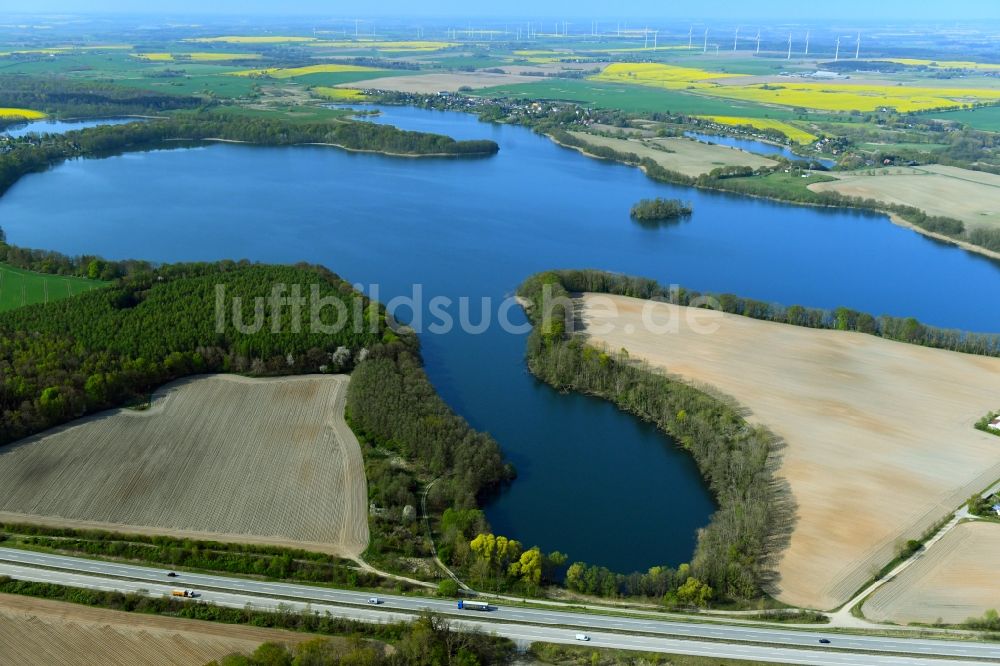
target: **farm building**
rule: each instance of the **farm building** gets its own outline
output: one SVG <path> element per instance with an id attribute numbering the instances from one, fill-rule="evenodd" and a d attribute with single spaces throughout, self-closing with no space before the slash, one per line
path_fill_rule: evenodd
<path id="1" fill-rule="evenodd" d="M 992 420 L 988 423 L 988 427 L 992 429 L 1000 430 L 1000 415 Z"/>

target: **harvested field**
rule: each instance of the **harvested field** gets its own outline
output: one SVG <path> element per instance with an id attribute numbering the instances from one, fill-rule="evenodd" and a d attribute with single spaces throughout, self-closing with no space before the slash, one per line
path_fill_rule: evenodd
<path id="1" fill-rule="evenodd" d="M 3 520 L 167 534 L 229 541 L 289 545 L 355 558 L 368 545 L 367 492 L 360 446 L 343 419 L 347 376 L 314 376 L 256 380 L 222 374 L 173 382 L 157 393 L 148 411 L 112 410 L 0 449 L 0 510 Z"/>
<path id="2" fill-rule="evenodd" d="M 774 166 L 776 162 L 768 158 L 725 146 L 705 144 L 691 139 L 675 137 L 643 140 L 611 138 L 582 132 L 569 132 L 573 136 L 592 145 L 607 147 L 623 153 L 633 153 L 643 157 L 649 157 L 666 169 L 694 177 L 723 166 L 748 166 L 756 169 L 765 166 Z"/>
<path id="3" fill-rule="evenodd" d="M 988 522 L 971 522 L 958 525 L 909 567 L 874 593 L 864 604 L 862 609 L 866 617 L 879 621 L 932 623 L 940 620 L 947 623 L 960 623 L 971 617 L 981 617 L 987 610 L 1000 608 L 1000 577 L 996 574 L 1000 562 L 1000 525 Z"/>
<path id="4" fill-rule="evenodd" d="M 141 664 L 152 666 L 187 666 L 200 665 L 235 652 L 250 653 L 262 642 L 275 642 L 294 645 L 315 637 L 309 634 L 164 617 L 99 609 L 73 604 L 0 593 L 0 654 L 5 662 L 25 666 L 59 666 L 77 664 L 102 664 L 110 666 Z"/>
<path id="5" fill-rule="evenodd" d="M 945 216 L 961 220 L 969 227 L 997 227 L 1000 223 L 1000 176 L 950 166 L 931 165 L 912 168 L 875 169 L 873 176 L 867 170 L 858 172 L 829 172 L 838 180 L 808 185 L 810 189 L 817 192 L 833 191 L 849 196 L 871 198 L 883 202 L 914 206 L 933 216 Z"/>
<path id="6" fill-rule="evenodd" d="M 537 77 L 481 72 L 454 72 L 450 73 L 439 73 L 391 76 L 351 83 L 349 87 L 364 89 L 374 89 L 413 93 L 435 93 L 443 91 L 456 92 L 463 87 L 481 89 L 499 85 L 525 83 L 537 81 Z"/>
<path id="7" fill-rule="evenodd" d="M 1000 360 L 909 345 L 858 333 L 803 328 L 697 309 L 607 295 L 585 294 L 581 301 L 581 316 L 594 344 L 616 350 L 626 348 L 631 358 L 645 361 L 684 380 L 727 395 L 749 410 L 748 420 L 765 425 L 786 441 L 779 474 L 787 480 L 798 509 L 790 543 L 777 562 L 778 579 L 772 592 L 781 602 L 828 610 L 843 603 L 896 554 L 899 544 L 915 537 L 1000 477 L 1000 438 L 973 429 L 974 422 L 1000 402 Z M 644 311 L 656 324 L 677 323 L 669 332 L 654 333 L 643 322 Z"/>

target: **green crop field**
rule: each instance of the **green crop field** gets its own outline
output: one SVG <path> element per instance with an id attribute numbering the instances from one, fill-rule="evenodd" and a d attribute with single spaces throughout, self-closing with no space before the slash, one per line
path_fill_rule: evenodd
<path id="1" fill-rule="evenodd" d="M 1000 106 L 991 106 L 965 110 L 960 110 L 947 112 L 931 113 L 929 117 L 942 120 L 954 121 L 964 123 L 976 129 L 985 131 L 1000 132 Z"/>
<path id="2" fill-rule="evenodd" d="M 50 302 L 102 287 L 109 283 L 100 281 L 74 277 L 42 274 L 16 268 L 0 263 L 0 311 L 6 311 L 30 304 Z"/>
<path id="3" fill-rule="evenodd" d="M 661 89 L 627 84 L 607 83 L 583 80 L 561 79 L 500 86 L 480 90 L 475 94 L 496 97 L 517 97 L 573 101 L 602 108 L 619 109 L 629 112 L 670 112 L 694 115 L 722 115 L 760 118 L 793 119 L 797 116 L 790 110 L 771 108 L 752 103 L 697 95 L 681 91 Z"/>
<path id="4" fill-rule="evenodd" d="M 291 81 L 313 86 L 326 86 L 330 87 L 338 85 L 387 77 L 395 77 L 426 73 L 415 70 L 394 69 L 390 70 L 360 71 L 324 72 L 299 76 L 289 79 L 284 79 L 283 83 Z"/>
<path id="5" fill-rule="evenodd" d="M 184 95 L 194 95 L 209 92 L 214 96 L 223 98 L 242 97 L 249 95 L 259 82 L 252 78 L 231 76 L 224 74 L 214 74 L 212 75 L 178 76 L 165 78 L 146 76 L 135 78 L 112 79 L 112 83 L 119 85 L 154 91 L 167 94 Z"/>

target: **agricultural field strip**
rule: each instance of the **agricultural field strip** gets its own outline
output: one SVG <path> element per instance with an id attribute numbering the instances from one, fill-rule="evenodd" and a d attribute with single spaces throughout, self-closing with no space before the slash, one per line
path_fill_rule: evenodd
<path id="1" fill-rule="evenodd" d="M 869 176 L 868 170 L 849 172 L 832 172 L 828 174 L 837 180 L 810 184 L 809 189 L 817 192 L 832 191 L 847 195 L 874 199 L 885 202 L 913 206 L 933 215 L 956 218 L 971 226 L 979 226 L 1000 224 L 1000 176 L 943 165 L 929 165 L 918 167 L 892 168 L 886 175 L 879 169 Z"/>
<path id="2" fill-rule="evenodd" d="M 894 576 L 865 600 L 861 610 L 865 615 L 877 621 L 933 623 L 942 620 L 947 623 L 959 623 L 971 617 L 980 617 L 990 608 L 996 609 L 1000 595 L 1000 578 L 996 573 L 996 556 L 1000 549 L 1000 525 L 985 521 L 973 521 L 959 524 L 927 551 L 916 555 L 912 566 Z"/>
<path id="3" fill-rule="evenodd" d="M 588 79 L 592 81 L 623 83 L 673 90 L 685 90 L 694 93 L 760 103 L 834 111 L 874 111 L 883 107 L 894 107 L 901 112 L 924 111 L 962 106 L 962 100 L 991 101 L 1000 99 L 1000 91 L 981 88 L 953 88 L 906 85 L 900 86 L 877 85 L 868 83 L 806 82 L 794 80 L 762 83 L 758 78 L 739 74 L 717 72 L 696 68 L 654 63 L 614 63 Z"/>
<path id="4" fill-rule="evenodd" d="M 787 480 L 797 505 L 796 522 L 788 548 L 779 556 L 777 597 L 789 604 L 813 608 L 835 608 L 845 603 L 884 563 L 892 561 L 898 541 L 917 538 L 971 495 L 991 485 L 1000 475 L 1000 453 L 993 438 L 972 428 L 975 421 L 994 406 L 990 401 L 1000 390 L 1000 359 L 973 356 L 894 342 L 858 333 L 810 329 L 658 303 L 652 304 L 654 320 L 680 322 L 677 330 L 666 336 L 649 332 L 641 320 L 644 300 L 589 294 L 582 298 L 582 315 L 595 345 L 628 350 L 632 359 L 644 360 L 698 386 L 706 386 L 730 396 L 750 411 L 750 422 L 765 424 L 785 441 L 779 474 Z M 698 335 L 696 325 L 717 327 L 714 334 Z M 942 451 L 939 441 L 952 443 Z"/>
<path id="5" fill-rule="evenodd" d="M 726 146 L 712 145 L 686 138 L 672 137 L 646 140 L 647 142 L 630 139 L 621 139 L 580 132 L 568 132 L 572 136 L 593 145 L 607 147 L 622 153 L 634 153 L 641 157 L 651 158 L 666 169 L 679 172 L 689 176 L 697 176 L 721 166 L 748 166 L 754 168 L 773 166 L 778 163 L 769 158 Z"/>
<path id="6" fill-rule="evenodd" d="M 0 595 L 0 622 L 6 631 L 0 632 L 0 653 L 13 664 L 56 666 L 84 663 L 96 663 L 126 666 L 137 663 L 152 665 L 186 665 L 220 658 L 232 652 L 253 650 L 262 641 L 278 641 L 295 644 L 309 639 L 309 635 L 278 630 L 228 626 L 207 622 L 152 616 L 87 607 L 76 604 L 12 595 Z"/>
<path id="7" fill-rule="evenodd" d="M 368 536 L 363 463 L 356 439 L 342 422 L 347 379 L 338 375 L 259 380 L 217 375 L 178 382 L 161 389 L 147 412 L 119 410 L 88 417 L 0 450 L 0 511 L 81 526 L 99 523 L 120 531 L 134 526 L 164 533 L 179 533 L 231 541 L 303 544 L 353 558 L 366 547 Z M 39 488 L 49 486 L 52 491 L 40 493 Z M 147 445 L 137 452 L 136 441 Z"/>
<path id="8" fill-rule="evenodd" d="M 384 77 L 353 82 L 337 85 L 353 88 L 387 90 L 420 94 L 433 94 L 444 90 L 455 92 L 464 87 L 480 89 L 506 84 L 520 84 L 536 82 L 538 78 L 513 74 L 503 74 L 488 72 L 428 72 Z"/>
<path id="9" fill-rule="evenodd" d="M 512 622 L 673 636 L 691 639 L 730 641 L 813 648 L 819 637 L 829 637 L 838 651 L 864 651 L 874 653 L 921 653 L 977 659 L 1000 659 L 1000 645 L 983 643 L 854 635 L 824 631 L 821 627 L 798 630 L 783 628 L 774 629 L 729 625 L 649 620 L 549 610 L 501 607 L 489 614 L 493 626 L 498 622 Z M 120 581 L 131 589 L 146 589 L 152 593 L 167 592 L 175 586 L 184 586 L 199 590 L 224 590 L 228 593 L 253 595 L 252 601 L 258 598 L 294 599 L 311 603 L 315 611 L 315 602 L 366 606 L 371 593 L 350 591 L 287 583 L 275 583 L 212 575 L 183 573 L 173 585 L 163 582 L 162 571 L 144 567 L 0 548 L 0 574 L 10 570 L 13 577 L 28 579 L 37 563 L 47 563 L 54 566 L 50 573 L 68 577 L 66 584 L 89 587 L 95 576 L 105 577 L 110 572 L 123 573 L 142 582 Z M 426 609 L 443 614 L 468 617 L 468 611 L 459 612 L 451 600 L 378 595 L 385 602 L 379 609 L 363 608 L 371 617 L 384 618 L 380 613 L 418 613 Z M 211 591 L 202 597 L 207 601 L 216 601 Z"/>

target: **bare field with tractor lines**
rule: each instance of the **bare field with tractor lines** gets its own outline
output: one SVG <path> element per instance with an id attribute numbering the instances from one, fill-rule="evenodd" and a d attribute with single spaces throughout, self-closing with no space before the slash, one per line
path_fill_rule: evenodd
<path id="1" fill-rule="evenodd" d="M 592 145 L 606 147 L 622 153 L 633 153 L 642 158 L 651 158 L 666 169 L 694 177 L 707 173 L 716 168 L 727 166 L 747 166 L 754 169 L 777 164 L 774 160 L 768 158 L 725 146 L 707 144 L 686 138 L 672 137 L 643 140 L 607 137 L 583 132 L 568 132 L 573 136 Z"/>
<path id="2" fill-rule="evenodd" d="M 927 165 L 918 167 L 900 167 L 844 172 L 828 172 L 835 180 L 810 184 L 809 189 L 818 192 L 833 191 L 847 196 L 869 198 L 886 203 L 914 206 L 933 216 L 943 216 L 961 220 L 969 227 L 995 227 L 1000 225 L 1000 175 L 943 165 Z"/>
<path id="3" fill-rule="evenodd" d="M 2 594 L 0 598 L 0 653 L 4 662 L 24 666 L 69 666 L 77 664 L 103 664 L 109 666 L 130 666 L 137 663 L 152 666 L 198 666 L 236 652 L 250 653 L 262 642 L 276 642 L 292 645 L 314 638 L 311 634 L 270 629 L 230 625 L 93 608 L 75 604 Z"/>
<path id="4" fill-rule="evenodd" d="M 348 377 L 323 375 L 257 380 L 227 375 L 212 375 L 174 382 L 159 390 L 146 411 L 121 409 L 98 414 L 0 449 L 0 511 L 4 520 L 153 533 L 308 548 L 351 558 L 361 553 L 368 543 L 366 480 L 359 444 L 343 419 Z"/>
<path id="5" fill-rule="evenodd" d="M 1000 439 L 973 428 L 976 421 L 993 408 L 1000 390 L 1000 359 L 958 353 L 892 341 L 860 333 L 799 327 L 707 310 L 603 294 L 584 294 L 579 302 L 586 333 L 593 344 L 613 350 L 627 349 L 630 357 L 698 386 L 729 396 L 749 411 L 748 421 L 765 425 L 785 442 L 777 474 L 787 480 L 797 508 L 790 542 L 776 563 L 778 578 L 770 592 L 786 604 L 826 610 L 838 607 L 896 555 L 902 543 L 915 538 L 1000 477 Z M 659 327 L 674 324 L 668 332 L 653 332 L 647 320 Z"/>
<path id="6" fill-rule="evenodd" d="M 888 621 L 903 624 L 912 622 L 933 623 L 940 620 L 946 623 L 960 623 L 972 617 L 981 617 L 987 610 L 1000 608 L 1000 576 L 996 573 L 1000 561 L 1000 524 L 983 521 L 959 524 L 908 568 L 875 592 L 862 606 L 862 611 L 867 618 L 882 622 Z"/>

